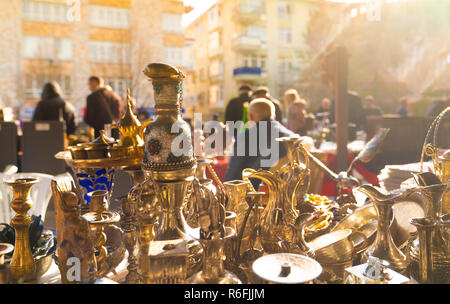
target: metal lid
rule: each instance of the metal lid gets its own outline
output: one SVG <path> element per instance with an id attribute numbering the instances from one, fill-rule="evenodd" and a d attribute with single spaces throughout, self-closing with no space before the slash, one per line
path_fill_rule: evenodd
<path id="1" fill-rule="evenodd" d="M 285 253 L 266 255 L 259 258 L 254 262 L 252 268 L 254 273 L 263 279 L 274 283 L 295 284 L 305 283 L 311 281 L 319 276 L 322 272 L 322 268 L 318 262 L 308 257 L 302 255 Z"/>

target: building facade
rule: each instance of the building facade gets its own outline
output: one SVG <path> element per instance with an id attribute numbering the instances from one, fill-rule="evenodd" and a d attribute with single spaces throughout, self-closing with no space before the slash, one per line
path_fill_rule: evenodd
<path id="1" fill-rule="evenodd" d="M 187 89 L 192 93 L 197 95 L 197 110 L 204 112 L 221 113 L 228 100 L 237 95 L 237 91 L 240 85 L 244 83 L 255 87 L 261 85 L 268 86 L 273 97 L 280 98 L 284 91 L 295 83 L 301 70 L 301 56 L 305 43 L 303 37 L 309 19 L 309 9 L 313 3 L 301 0 L 219 0 L 215 5 L 186 27 L 185 35 L 194 39 L 195 73 L 192 86 Z"/>
<path id="2" fill-rule="evenodd" d="M 0 76 L 0 97 L 4 106 L 18 107 L 23 111 L 32 111 L 39 99 L 43 85 L 48 81 L 57 81 L 61 86 L 65 99 L 72 102 L 77 109 L 81 110 L 89 93 L 87 81 L 91 75 L 102 76 L 107 84 L 123 97 L 129 87 L 139 106 L 151 107 L 153 103 L 152 89 L 142 71 L 149 62 L 162 61 L 181 67 L 184 61 L 185 49 L 185 42 L 181 20 L 182 15 L 192 9 L 177 0 L 0 0 L 0 29 L 2 36 L 0 43 L 0 65 L 2 69 Z"/>

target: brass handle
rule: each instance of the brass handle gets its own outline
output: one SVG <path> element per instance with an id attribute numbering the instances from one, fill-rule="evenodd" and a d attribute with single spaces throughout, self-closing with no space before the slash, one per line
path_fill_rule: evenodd
<path id="1" fill-rule="evenodd" d="M 359 235 L 360 236 L 363 238 L 363 242 L 358 246 L 354 247 L 355 251 L 355 255 L 357 255 L 361 253 L 361 252 L 365 250 L 368 244 L 368 240 L 367 236 L 363 233 L 359 231 L 355 230 L 352 229 L 352 233 L 349 238 L 353 244 L 355 243 L 353 239 L 355 237 Z"/>

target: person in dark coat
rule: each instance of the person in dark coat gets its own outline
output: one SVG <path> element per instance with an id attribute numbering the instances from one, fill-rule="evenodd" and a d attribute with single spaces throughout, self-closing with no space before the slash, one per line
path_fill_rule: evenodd
<path id="1" fill-rule="evenodd" d="M 253 94 L 252 98 L 254 99 L 261 98 L 265 98 L 269 100 L 274 104 L 275 108 L 275 120 L 281 123 L 282 123 L 282 114 L 281 105 L 280 101 L 279 101 L 271 96 L 270 95 L 269 88 L 264 86 L 263 86 L 256 88 Z"/>
<path id="2" fill-rule="evenodd" d="M 397 109 L 395 113 L 396 114 L 401 116 L 402 117 L 406 117 L 410 116 L 410 102 L 409 98 L 405 97 L 401 97 L 399 101 L 400 105 Z"/>
<path id="3" fill-rule="evenodd" d="M 104 129 L 105 124 L 110 124 L 114 122 L 118 122 L 120 120 L 123 111 L 121 98 L 112 90 L 104 87 L 104 82 L 101 77 L 93 76 L 89 78 L 89 87 L 92 93 L 87 97 L 86 112 L 84 120 L 88 125 L 94 128 L 96 137 L 100 136 L 100 130 Z"/>
<path id="4" fill-rule="evenodd" d="M 426 117 L 431 119 L 435 119 L 438 115 L 448 107 L 450 107 L 450 95 L 446 96 L 445 95 L 442 99 L 433 101 L 428 105 L 426 112 Z M 449 117 L 450 116 L 446 116 L 447 121 Z"/>
<path id="5" fill-rule="evenodd" d="M 356 125 L 357 130 L 361 130 L 364 129 L 366 122 L 364 110 L 361 97 L 357 92 L 348 91 L 347 97 L 348 109 L 348 123 Z M 330 114 L 330 123 L 335 123 L 335 100 L 333 100 L 331 105 Z"/>
<path id="6" fill-rule="evenodd" d="M 366 117 L 369 116 L 383 116 L 383 112 L 380 107 L 379 107 L 375 104 L 375 100 L 374 97 L 369 95 L 365 97 L 365 105 L 364 110 Z"/>
<path id="7" fill-rule="evenodd" d="M 274 165 L 283 157 L 287 154 L 284 145 L 274 139 L 279 137 L 292 136 L 296 136 L 293 132 L 284 127 L 282 124 L 275 120 L 275 108 L 271 102 L 264 98 L 252 100 L 249 107 L 249 120 L 256 124 L 238 135 L 237 139 L 234 145 L 233 154 L 230 159 L 225 178 L 226 181 L 238 179 L 242 179 L 242 170 L 246 168 L 251 168 L 256 170 L 260 168 L 267 170 Z M 253 179 L 252 183 L 257 190 L 260 182 L 260 181 Z M 267 151 L 262 151 L 265 147 L 267 147 Z"/>
<path id="8" fill-rule="evenodd" d="M 69 103 L 63 100 L 61 96 L 62 92 L 60 86 L 55 82 L 49 82 L 44 85 L 43 90 L 41 96 L 41 100 L 38 104 L 34 112 L 33 117 L 33 121 L 59 121 L 63 119 L 66 124 L 66 133 L 69 135 L 75 133 L 76 128 L 75 115 L 75 111 L 73 106 Z"/>
<path id="9" fill-rule="evenodd" d="M 226 124 L 227 121 L 237 122 L 238 121 L 243 121 L 244 107 L 248 105 L 251 100 L 251 92 L 252 94 L 251 88 L 247 85 L 242 85 L 239 89 L 239 96 L 230 100 L 227 105 L 225 111 L 225 119 L 224 123 Z M 238 130 L 234 129 L 234 137 L 237 137 Z"/>

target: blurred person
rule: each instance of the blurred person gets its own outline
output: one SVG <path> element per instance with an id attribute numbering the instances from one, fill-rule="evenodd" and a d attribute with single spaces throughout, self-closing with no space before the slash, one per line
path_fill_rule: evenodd
<path id="1" fill-rule="evenodd" d="M 375 100 L 374 97 L 369 95 L 365 97 L 365 106 L 364 108 L 365 116 L 382 116 L 383 114 L 382 110 L 375 104 Z"/>
<path id="2" fill-rule="evenodd" d="M 247 114 L 248 104 L 250 104 L 252 91 L 249 85 L 241 85 L 238 92 L 239 96 L 230 100 L 227 105 L 225 111 L 225 122 L 230 121 L 234 123 L 238 121 L 242 121 L 245 123 L 247 120 Z M 233 135 L 236 139 L 239 130 L 235 129 Z"/>
<path id="3" fill-rule="evenodd" d="M 398 108 L 397 109 L 395 114 L 402 116 L 402 117 L 406 117 L 410 116 L 410 111 L 409 109 L 410 105 L 410 101 L 408 97 L 401 97 L 399 101 L 400 104 Z"/>
<path id="4" fill-rule="evenodd" d="M 313 114 L 308 114 L 306 110 L 307 104 L 305 100 L 299 99 L 291 104 L 288 110 L 287 117 L 288 115 L 287 128 L 290 130 L 302 136 L 306 136 L 308 131 L 313 129 L 314 127 L 315 118 Z"/>
<path id="5" fill-rule="evenodd" d="M 361 97 L 358 93 L 351 91 L 347 92 L 348 116 L 348 121 L 349 125 L 353 124 L 356 128 L 356 130 L 363 130 L 366 122 L 364 110 Z M 329 119 L 331 124 L 335 123 L 335 100 L 333 100 L 331 104 L 330 113 Z"/>
<path id="6" fill-rule="evenodd" d="M 100 136 L 100 130 L 104 130 L 105 124 L 111 124 L 120 120 L 123 111 L 121 98 L 113 91 L 105 88 L 103 78 L 96 76 L 90 77 L 88 82 L 89 88 L 92 93 L 87 97 L 86 110 L 84 121 L 95 130 L 95 137 Z"/>
<path id="7" fill-rule="evenodd" d="M 59 121 L 62 117 L 66 124 L 66 131 L 67 135 L 74 134 L 76 129 L 75 114 L 75 109 L 71 104 L 67 102 L 62 99 L 62 91 L 58 83 L 54 82 L 49 82 L 44 85 L 41 95 L 41 99 L 38 103 L 33 115 L 33 121 Z"/>
<path id="8" fill-rule="evenodd" d="M 427 107 L 426 113 L 426 117 L 432 119 L 436 118 L 440 113 L 448 107 L 450 106 L 450 94 L 446 95 L 448 96 L 443 96 L 443 98 L 438 100 L 435 100 L 429 103 Z"/>
<path id="9" fill-rule="evenodd" d="M 146 109 L 142 108 L 137 110 L 137 116 L 138 120 L 142 123 L 148 121 L 150 119 L 150 115 L 148 111 Z"/>
<path id="10" fill-rule="evenodd" d="M 226 173 L 225 180 L 228 181 L 238 179 L 242 179 L 242 170 L 246 168 L 252 168 L 256 170 L 260 168 L 267 169 L 276 164 L 278 160 L 286 155 L 286 151 L 283 145 L 276 141 L 274 138 L 288 136 L 296 136 L 293 132 L 284 127 L 282 124 L 275 120 L 275 108 L 274 104 L 265 98 L 257 98 L 250 103 L 249 110 L 249 120 L 255 122 L 255 125 L 239 134 L 233 148 L 233 155 L 230 159 L 229 165 Z M 260 145 L 264 145 L 260 141 L 267 139 L 267 148 L 270 152 L 270 156 L 264 155 L 263 157 Z M 237 155 L 242 149 L 238 149 L 238 145 L 245 145 L 244 155 Z M 261 160 L 268 160 L 271 166 L 262 166 Z M 251 180 L 256 190 L 260 182 L 256 180 Z M 278 149 L 278 155 L 272 154 L 277 147 Z M 250 135 L 257 134 L 256 138 L 250 139 Z M 264 122 L 267 128 L 262 127 Z M 260 132 L 265 132 L 265 134 L 260 134 Z M 252 142 L 252 147 L 249 146 Z M 250 153 L 256 151 L 256 153 Z"/>
<path id="11" fill-rule="evenodd" d="M 253 94 L 252 99 L 264 98 L 269 100 L 274 104 L 275 108 L 275 120 L 276 120 L 281 123 L 282 121 L 282 115 L 281 106 L 280 102 L 276 99 L 272 98 L 270 95 L 269 88 L 265 86 L 261 86 L 256 88 Z"/>
<path id="12" fill-rule="evenodd" d="M 331 102 L 330 99 L 326 98 L 323 98 L 321 102 L 321 104 L 318 110 L 314 113 L 317 120 L 322 120 L 329 115 L 331 106 Z"/>
<path id="13" fill-rule="evenodd" d="M 283 101 L 286 115 L 287 115 L 289 107 L 292 103 L 297 101 L 301 100 L 301 99 L 296 89 L 290 89 L 286 90 L 283 96 Z"/>

